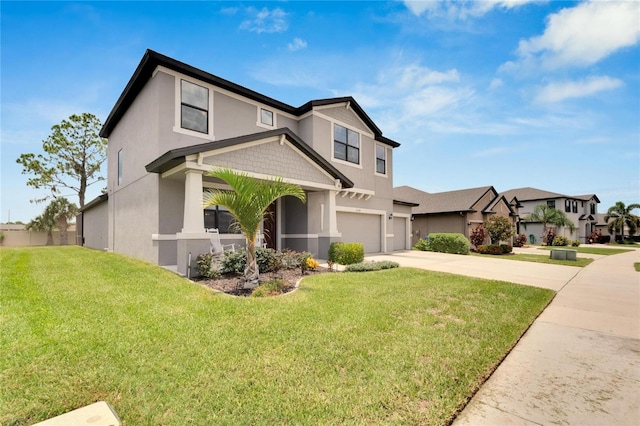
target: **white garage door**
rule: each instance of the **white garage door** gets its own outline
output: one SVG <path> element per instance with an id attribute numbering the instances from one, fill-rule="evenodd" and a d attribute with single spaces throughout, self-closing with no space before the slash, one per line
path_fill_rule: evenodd
<path id="1" fill-rule="evenodd" d="M 365 253 L 378 253 L 382 251 L 381 246 L 381 216 L 372 214 L 337 212 L 337 223 L 339 232 L 342 234 L 342 241 L 346 243 L 355 242 L 362 243 L 364 246 Z"/>
<path id="2" fill-rule="evenodd" d="M 394 217 L 393 221 L 394 241 L 393 246 L 394 244 L 394 250 L 403 250 L 408 249 L 406 246 L 406 233 L 407 235 L 406 226 L 407 220 L 403 217 Z"/>

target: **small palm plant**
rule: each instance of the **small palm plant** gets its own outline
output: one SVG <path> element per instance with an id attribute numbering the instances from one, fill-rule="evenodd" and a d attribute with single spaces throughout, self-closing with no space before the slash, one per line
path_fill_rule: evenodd
<path id="1" fill-rule="evenodd" d="M 220 179 L 227 183 L 232 189 L 232 191 L 215 190 L 206 192 L 204 198 L 204 207 L 218 205 L 227 208 L 236 220 L 236 224 L 244 235 L 247 241 L 246 253 L 247 259 L 244 274 L 244 288 L 254 288 L 258 285 L 259 273 L 255 252 L 256 238 L 267 209 L 273 202 L 284 196 L 292 196 L 306 202 L 306 194 L 299 186 L 285 182 L 280 178 L 262 180 L 251 177 L 244 173 L 224 168 L 210 171 L 208 176 Z"/>
<path id="2" fill-rule="evenodd" d="M 68 242 L 67 231 L 69 226 L 68 222 L 77 214 L 78 210 L 77 206 L 64 197 L 58 197 L 51 202 L 47 208 L 50 212 L 57 222 L 60 234 L 60 244 L 65 246 Z"/>
<path id="3" fill-rule="evenodd" d="M 604 217 L 609 233 L 613 234 L 614 231 L 621 232 L 622 239 L 624 242 L 624 229 L 625 225 L 628 227 L 630 235 L 634 235 L 640 226 L 640 217 L 632 213 L 631 212 L 635 209 L 640 209 L 640 204 L 636 203 L 633 203 L 627 206 L 623 202 L 619 201 L 608 209 L 607 213 Z"/>
<path id="4" fill-rule="evenodd" d="M 551 208 L 544 204 L 540 204 L 534 208 L 533 212 L 524 218 L 525 226 L 526 229 L 526 223 L 542 223 L 543 227 L 543 238 L 547 235 L 548 227 L 550 224 L 558 227 L 567 226 L 572 234 L 575 230 L 575 225 L 566 215 L 563 211 Z"/>

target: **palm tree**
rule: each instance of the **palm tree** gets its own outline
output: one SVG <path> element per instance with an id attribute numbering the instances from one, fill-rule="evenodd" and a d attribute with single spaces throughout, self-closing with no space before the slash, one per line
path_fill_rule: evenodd
<path id="1" fill-rule="evenodd" d="M 543 235 L 547 234 L 548 225 L 554 225 L 558 227 L 565 226 L 569 227 L 572 234 L 575 230 L 575 225 L 566 215 L 563 211 L 551 208 L 544 204 L 540 204 L 535 207 L 533 212 L 524 218 L 524 221 L 530 223 L 534 222 L 543 224 Z"/>
<path id="2" fill-rule="evenodd" d="M 78 209 L 74 203 L 70 203 L 69 200 L 63 197 L 59 197 L 52 201 L 47 208 L 51 210 L 50 213 L 56 220 L 60 234 L 60 245 L 67 245 L 68 240 L 67 237 L 68 221 L 77 215 Z"/>
<path id="3" fill-rule="evenodd" d="M 285 182 L 280 178 L 268 180 L 260 180 L 249 176 L 245 173 L 223 168 L 210 171 L 207 175 L 222 180 L 232 187 L 232 191 L 207 191 L 204 196 L 204 207 L 218 205 L 227 208 L 236 220 L 236 225 L 240 228 L 247 240 L 246 254 L 247 258 L 244 274 L 244 288 L 253 288 L 258 285 L 259 273 L 255 252 L 255 246 L 259 228 L 268 207 L 279 198 L 289 195 L 306 202 L 306 194 L 299 186 Z"/>
<path id="4" fill-rule="evenodd" d="M 53 238 L 52 231 L 56 224 L 56 221 L 50 209 L 45 209 L 45 211 L 40 215 L 28 222 L 25 227 L 28 230 L 32 230 L 42 232 L 47 232 L 47 238 L 46 245 L 48 246 L 53 245 Z"/>
<path id="5" fill-rule="evenodd" d="M 631 213 L 634 209 L 640 209 L 640 204 L 636 203 L 633 203 L 626 207 L 623 202 L 619 201 L 615 203 L 615 205 L 610 207 L 604 217 L 604 219 L 607 224 L 608 233 L 612 234 L 617 231 L 621 232 L 622 241 L 624 238 L 624 228 L 626 225 L 629 229 L 629 234 L 634 235 L 640 225 L 640 217 Z M 610 224 L 609 221 L 610 219 L 613 219 Z"/>

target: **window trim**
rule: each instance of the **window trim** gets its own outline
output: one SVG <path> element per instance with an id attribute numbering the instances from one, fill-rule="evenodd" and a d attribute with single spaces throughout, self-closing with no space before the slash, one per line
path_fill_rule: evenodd
<path id="1" fill-rule="evenodd" d="M 375 144 L 374 155 L 375 159 L 374 166 L 374 171 L 375 175 L 383 177 L 388 177 L 388 152 L 387 147 L 381 144 L 377 143 Z M 384 162 L 384 173 L 380 173 L 378 170 L 378 147 L 382 148 L 384 153 L 384 159 L 382 159 Z"/>
<path id="2" fill-rule="evenodd" d="M 555 200 L 547 200 L 547 207 L 552 209 L 556 209 L 556 205 Z"/>
<path id="3" fill-rule="evenodd" d="M 208 135 L 209 133 L 209 111 L 210 107 L 209 96 L 210 90 L 209 88 L 184 79 L 180 79 L 180 126 L 182 129 Z M 186 127 L 184 127 L 183 118 L 183 107 L 184 107 L 201 112 L 206 112 L 206 119 L 205 121 L 206 127 L 205 131 L 202 131 Z M 206 101 L 207 105 L 206 109 L 196 105 L 185 102 L 183 98 L 183 89 L 184 83 L 206 90 Z"/>
<path id="4" fill-rule="evenodd" d="M 210 141 L 215 140 L 214 131 L 214 122 L 213 118 L 214 114 L 214 95 L 215 89 L 214 87 L 199 80 L 194 79 L 179 73 L 170 73 L 174 78 L 174 107 L 174 123 L 173 130 L 174 132 Z M 208 133 L 204 133 L 181 127 L 182 111 L 181 113 L 182 106 L 181 97 L 182 99 L 181 86 L 181 81 L 184 81 L 206 88 L 208 91 L 208 119 L 207 121 Z"/>
<path id="5" fill-rule="evenodd" d="M 567 199 L 565 199 L 565 213 L 570 213 L 571 211 L 571 200 Z"/>
<path id="6" fill-rule="evenodd" d="M 277 115 L 275 111 L 258 105 L 257 110 L 257 120 L 256 125 L 263 128 L 272 129 L 277 127 Z M 268 124 L 263 122 L 262 119 L 262 113 L 263 111 L 271 113 L 272 117 L 272 124 Z"/>
<path id="7" fill-rule="evenodd" d="M 360 131 L 348 126 L 334 122 L 331 122 L 332 126 L 332 132 L 331 155 L 331 161 L 350 166 L 355 167 L 362 169 L 362 135 Z M 345 145 L 345 147 L 349 147 L 356 148 L 351 145 L 348 145 L 348 132 L 350 131 L 358 135 L 358 163 L 352 162 L 345 159 L 345 160 L 336 157 L 335 148 L 335 144 L 338 143 Z M 336 126 L 339 126 L 347 130 L 347 142 L 346 144 L 340 141 L 336 141 Z M 346 154 L 346 155 L 348 159 L 348 154 Z"/>

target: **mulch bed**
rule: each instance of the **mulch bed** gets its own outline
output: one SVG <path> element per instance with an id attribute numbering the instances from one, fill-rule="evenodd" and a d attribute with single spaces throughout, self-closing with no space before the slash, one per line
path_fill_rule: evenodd
<path id="1" fill-rule="evenodd" d="M 300 279 L 306 276 L 330 272 L 328 268 L 319 267 L 314 271 L 308 271 L 304 273 L 299 268 L 274 272 L 260 273 L 259 278 L 260 284 L 277 279 L 281 279 L 285 281 L 286 285 L 280 294 L 286 294 L 296 289 L 296 286 Z M 241 276 L 223 276 L 217 279 L 197 278 L 193 281 L 217 291 L 236 296 L 242 296 L 246 297 L 251 295 L 252 290 L 247 290 L 240 288 Z"/>

